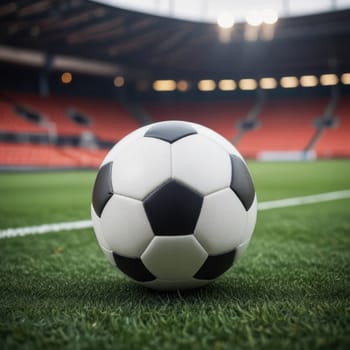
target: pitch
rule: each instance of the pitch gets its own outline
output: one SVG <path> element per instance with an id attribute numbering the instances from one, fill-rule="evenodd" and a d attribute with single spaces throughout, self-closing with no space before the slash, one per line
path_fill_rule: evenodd
<path id="1" fill-rule="evenodd" d="M 195 291 L 166 293 L 153 292 L 133 284 L 106 263 L 91 229 L 28 236 L 0 240 L 0 348 L 25 348 L 34 349 L 48 347 L 119 349 L 252 349 L 292 349 L 301 348 L 324 349 L 344 349 L 350 346 L 350 322 L 349 311 L 350 221 L 349 212 L 350 198 L 336 201 L 262 211 L 258 215 L 256 230 L 246 257 L 213 284 Z M 0 174 L 0 229 L 85 219 L 89 217 L 91 189 L 96 172 L 63 172 L 32 174 Z M 350 161 L 320 161 L 307 163 L 249 163 L 260 202 L 271 200 L 346 189 L 350 188 Z"/>

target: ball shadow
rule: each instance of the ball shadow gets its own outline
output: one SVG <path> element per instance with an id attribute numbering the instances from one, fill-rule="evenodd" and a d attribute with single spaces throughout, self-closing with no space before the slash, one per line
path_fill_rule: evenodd
<path id="1" fill-rule="evenodd" d="M 264 299 L 279 292 L 270 287 L 268 283 L 258 284 L 256 283 L 252 284 L 238 280 L 233 277 L 224 277 L 205 286 L 193 289 L 165 291 L 161 291 L 150 289 L 123 278 L 116 280 L 98 280 L 86 281 L 84 286 L 80 289 L 84 293 L 80 294 L 76 289 L 76 297 L 81 300 L 91 301 L 92 297 L 96 302 L 109 306 L 114 304 L 118 305 L 133 302 L 135 305 L 140 304 L 151 307 L 152 306 L 173 303 L 188 303 L 195 304 L 214 302 L 222 304 L 235 302 L 256 301 L 260 299 Z M 66 291 L 71 295 L 72 291 Z"/>

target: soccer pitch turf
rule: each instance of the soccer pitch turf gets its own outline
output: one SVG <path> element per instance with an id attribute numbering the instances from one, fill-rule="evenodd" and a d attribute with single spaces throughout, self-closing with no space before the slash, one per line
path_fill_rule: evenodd
<path id="1" fill-rule="evenodd" d="M 0 349 L 20 348 L 25 349 L 59 348 L 76 349 L 208 349 L 350 349 L 350 199 L 269 210 L 259 212 L 255 233 L 246 254 L 240 262 L 215 282 L 204 288 L 191 291 L 167 293 L 151 291 L 130 282 L 107 262 L 96 242 L 92 229 L 0 239 Z M 89 219 L 91 190 L 96 172 L 53 172 L 38 173 L 0 174 L 0 229 L 66 221 Z M 253 176 L 259 201 L 263 201 L 350 189 L 350 160 L 297 163 L 248 163 Z"/>

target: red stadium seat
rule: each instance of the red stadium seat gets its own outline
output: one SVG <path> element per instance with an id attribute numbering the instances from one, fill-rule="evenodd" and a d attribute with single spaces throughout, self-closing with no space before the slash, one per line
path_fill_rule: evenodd
<path id="1" fill-rule="evenodd" d="M 182 120 L 199 123 L 212 129 L 231 141 L 237 132 L 236 123 L 245 117 L 250 109 L 253 105 L 253 101 L 245 102 L 189 102 L 157 103 L 149 104 L 146 108 L 149 113 L 155 121 L 172 120 Z"/>
<path id="2" fill-rule="evenodd" d="M 244 156 L 255 158 L 263 151 L 303 151 L 317 131 L 312 121 L 322 115 L 329 99 L 323 98 L 298 98 L 271 100 L 266 103 L 258 117 L 260 124 L 258 128 L 246 132 L 236 146 Z M 58 135 L 79 136 L 86 130 L 92 131 L 100 140 L 115 142 L 139 126 L 137 122 L 116 102 L 69 97 L 59 97 L 41 98 L 35 95 L 23 94 L 11 94 L 13 100 L 41 113 L 50 121 L 56 124 Z M 213 129 L 231 141 L 237 133 L 237 122 L 245 117 L 253 106 L 253 102 L 215 102 L 208 101 L 204 102 L 161 102 L 145 105 L 146 109 L 154 121 L 171 120 L 176 119 L 200 123 Z M 50 145 L 16 144 L 0 143 L 0 166 L 73 167 L 98 167 L 108 150 L 93 150 L 71 147 L 62 147 Z M 318 157 L 350 157 L 350 102 L 344 98 L 338 104 L 335 114 L 339 123 L 333 128 L 326 128 L 314 147 Z M 13 107 L 8 102 L 0 102 L 0 131 L 22 134 L 29 133 L 47 133 L 47 129 L 37 124 L 28 121 L 16 114 Z M 69 118 L 66 113 L 68 108 L 72 108 L 91 118 L 91 125 L 78 125 Z"/>
<path id="3" fill-rule="evenodd" d="M 65 167 L 69 168 L 84 167 L 98 167 L 102 161 L 108 150 L 88 150 L 79 148 L 67 147 L 60 147 L 48 145 L 15 144 L 0 143 L 0 166 L 21 167 Z"/>
<path id="4" fill-rule="evenodd" d="M 261 151 L 300 151 L 305 149 L 314 134 L 316 130 L 313 124 L 313 120 L 323 114 L 327 104 L 327 99 L 316 99 L 290 98 L 288 99 L 278 100 L 267 102 L 258 117 L 260 125 L 257 129 L 247 132 L 237 145 L 238 149 L 245 155 L 251 157 L 256 157 Z"/>
<path id="5" fill-rule="evenodd" d="M 23 118 L 16 113 L 13 106 L 6 102 L 0 101 L 0 131 L 3 132 L 26 133 L 47 133 L 47 130 L 38 124 L 28 121 Z"/>
<path id="6" fill-rule="evenodd" d="M 29 94 L 11 94 L 10 96 L 18 103 L 25 105 L 40 113 L 56 126 L 57 135 L 68 136 L 79 136 L 86 131 L 92 131 L 100 140 L 115 142 L 119 140 L 127 134 L 139 126 L 135 119 L 131 116 L 117 103 L 112 101 L 98 100 L 90 100 L 85 98 L 67 97 L 54 97 L 45 98 Z M 73 109 L 85 114 L 92 119 L 91 125 L 79 125 L 72 120 L 67 114 L 68 109 Z"/>
<path id="7" fill-rule="evenodd" d="M 335 112 L 338 122 L 335 127 L 325 129 L 322 134 L 320 138 L 316 144 L 315 149 L 319 157 L 350 157 L 350 103 L 349 99 L 343 98 L 339 102 Z"/>
<path id="8" fill-rule="evenodd" d="M 79 98 L 71 98 L 71 105 L 75 107 L 80 111 L 93 118 L 94 123 L 91 127 L 96 136 L 102 140 L 112 141 L 116 142 L 129 133 L 140 126 L 137 122 L 128 112 L 124 110 L 120 104 L 110 101 L 90 100 Z"/>

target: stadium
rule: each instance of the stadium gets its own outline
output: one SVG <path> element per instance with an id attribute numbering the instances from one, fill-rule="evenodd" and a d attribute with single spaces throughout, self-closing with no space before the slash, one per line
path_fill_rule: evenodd
<path id="1" fill-rule="evenodd" d="M 90 349 L 348 349 L 350 345 L 350 254 L 350 161 L 350 0 L 325 0 L 314 2 L 295 0 L 248 1 L 114 0 L 19 0 L 0 2 L 0 349 L 38 349 L 45 348 Z M 242 260 L 208 286 L 192 290 L 154 291 L 134 283 L 115 267 L 109 266 L 96 241 L 90 214 L 94 186 L 102 162 L 111 148 L 135 129 L 174 120 L 200 124 L 213 130 L 235 146 L 245 159 L 255 187 L 258 215 L 252 240 Z M 206 169 L 196 177 L 198 184 L 206 172 L 216 179 L 222 175 L 217 169 Z M 220 223 L 213 221 L 205 225 L 214 231 L 219 230 Z M 180 250 L 175 259 L 180 267 L 183 263 Z"/>

